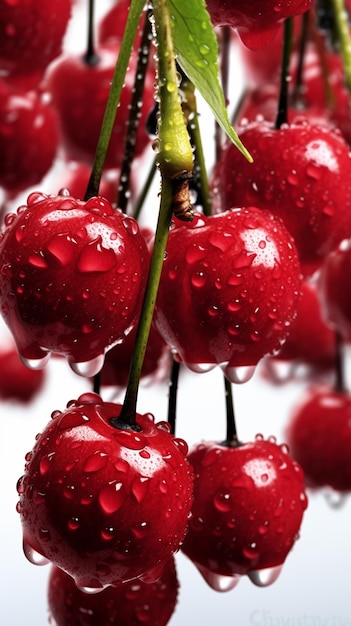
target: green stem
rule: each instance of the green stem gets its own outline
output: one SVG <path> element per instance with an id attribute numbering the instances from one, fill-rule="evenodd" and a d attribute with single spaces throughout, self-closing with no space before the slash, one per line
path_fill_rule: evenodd
<path id="1" fill-rule="evenodd" d="M 131 0 L 127 21 L 114 73 L 100 133 L 91 174 L 88 184 L 85 196 L 85 200 L 98 194 L 103 168 L 119 102 L 131 53 L 136 35 L 139 22 L 144 6 L 144 0 Z"/>
<path id="2" fill-rule="evenodd" d="M 284 35 L 281 70 L 280 91 L 279 97 L 278 110 L 275 124 L 275 128 L 278 129 L 284 124 L 288 123 L 288 103 L 289 81 L 290 61 L 292 44 L 293 26 L 293 18 L 286 18 L 284 25 Z"/>
<path id="3" fill-rule="evenodd" d="M 172 212 L 173 182 L 163 178 L 162 180 L 160 209 L 156 231 L 153 251 L 151 259 L 149 274 L 133 352 L 127 388 L 120 417 L 121 421 L 128 424 L 135 424 L 135 418 L 139 383 L 155 305 L 160 278 L 162 270 Z"/>
<path id="4" fill-rule="evenodd" d="M 134 219 L 138 220 L 142 209 L 144 205 L 146 198 L 149 192 L 157 171 L 157 166 L 156 162 L 157 158 L 156 156 L 152 162 L 148 175 L 139 196 L 133 209 L 132 215 Z"/>
<path id="5" fill-rule="evenodd" d="M 345 76 L 346 87 L 351 91 L 351 39 L 348 14 L 344 0 L 331 0 L 339 45 L 342 58 Z"/>

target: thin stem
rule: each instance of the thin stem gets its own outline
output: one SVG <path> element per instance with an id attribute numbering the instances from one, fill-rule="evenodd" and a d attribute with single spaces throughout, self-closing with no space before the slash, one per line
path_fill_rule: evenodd
<path id="1" fill-rule="evenodd" d="M 94 34 L 94 18 L 95 4 L 95 0 L 89 0 L 88 7 L 88 18 L 87 41 L 87 48 L 84 57 L 85 64 L 93 66 L 99 62 L 99 56 L 95 53 Z"/>
<path id="2" fill-rule="evenodd" d="M 168 412 L 168 422 L 170 425 L 172 434 L 175 434 L 176 422 L 177 399 L 178 385 L 180 369 L 180 362 L 173 359 L 171 374 L 170 383 L 169 393 Z"/>
<path id="3" fill-rule="evenodd" d="M 288 123 L 288 111 L 289 81 L 290 61 L 292 44 L 293 26 L 293 18 L 286 18 L 284 25 L 284 34 L 282 58 L 281 71 L 280 90 L 277 115 L 275 124 L 275 128 L 278 129 L 284 124 Z"/>
<path id="4" fill-rule="evenodd" d="M 157 157 L 155 157 L 152 162 L 148 175 L 138 198 L 134 207 L 132 215 L 134 219 L 138 220 L 143 206 L 145 202 L 147 196 L 149 192 L 157 171 Z"/>
<path id="5" fill-rule="evenodd" d="M 93 391 L 99 395 L 100 394 L 101 378 L 101 372 L 99 372 L 94 376 L 93 381 Z"/>
<path id="6" fill-rule="evenodd" d="M 235 419 L 234 405 L 233 401 L 232 384 L 225 376 L 224 379 L 225 392 L 226 412 L 226 416 L 227 430 L 226 439 L 227 445 L 231 445 L 236 444 L 238 440 Z"/>
<path id="7" fill-rule="evenodd" d="M 303 75 L 305 56 L 307 46 L 308 38 L 310 17 L 310 13 L 307 11 L 302 18 L 302 26 L 299 45 L 298 58 L 298 62 L 296 74 L 296 79 L 291 98 L 292 103 L 296 106 L 300 104 L 304 104 L 302 92 L 303 92 Z"/>
<path id="8" fill-rule="evenodd" d="M 339 392 L 346 392 L 346 387 L 344 367 L 344 359 L 343 342 L 340 335 L 337 331 L 335 334 L 336 348 L 336 353 L 335 372 L 336 376 L 335 385 L 335 390 Z"/>
<path id="9" fill-rule="evenodd" d="M 344 69 L 346 86 L 351 92 L 351 39 L 348 14 L 344 0 L 331 0 L 339 45 Z"/>
<path id="10" fill-rule="evenodd" d="M 145 19 L 142 37 L 138 53 L 137 65 L 135 75 L 135 79 L 130 106 L 130 113 L 128 121 L 125 145 L 123 155 L 118 193 L 117 206 L 126 214 L 129 198 L 130 180 L 132 163 L 134 159 L 138 125 L 141 114 L 141 109 L 140 104 L 142 100 L 147 70 L 151 40 L 151 29 L 149 12 Z"/>
<path id="11" fill-rule="evenodd" d="M 151 325 L 164 258 L 172 212 L 173 182 L 163 178 L 162 180 L 160 209 L 149 273 L 148 280 L 134 347 L 128 383 L 122 410 L 120 416 L 120 420 L 131 425 L 135 422 L 136 409 L 139 384 L 145 353 Z"/>
<path id="12" fill-rule="evenodd" d="M 144 0 L 131 0 L 127 21 L 113 77 L 98 142 L 91 174 L 84 199 L 87 200 L 91 197 L 98 194 L 103 168 L 110 139 L 121 94 L 130 57 L 136 35 L 139 22 L 144 6 Z"/>

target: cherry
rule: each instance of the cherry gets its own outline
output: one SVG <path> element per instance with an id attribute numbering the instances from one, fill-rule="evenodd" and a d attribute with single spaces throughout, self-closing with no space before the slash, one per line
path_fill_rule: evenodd
<path id="1" fill-rule="evenodd" d="M 127 387 L 130 366 L 136 334 L 136 328 L 134 328 L 126 338 L 124 342 L 115 346 L 106 353 L 104 364 L 101 370 L 100 382 L 102 386 L 112 386 L 120 388 Z M 166 373 L 169 373 L 171 360 L 169 350 L 154 323 L 151 326 L 141 374 L 141 380 L 148 382 L 159 380 L 165 377 Z"/>
<path id="2" fill-rule="evenodd" d="M 350 235 L 351 188 L 349 184 L 351 169 L 351 156 L 348 146 L 341 136 L 324 127 L 303 122 L 284 126 L 275 130 L 270 122 L 256 121 L 241 127 L 238 131 L 240 138 L 253 157 L 254 162 L 250 164 L 241 156 L 235 146 L 227 144 L 217 165 L 212 183 L 214 200 L 218 211 L 225 210 L 233 206 L 254 205 L 281 217 L 294 239 L 305 276 L 310 274 L 321 265 L 323 259 L 339 241 Z"/>
<path id="3" fill-rule="evenodd" d="M 143 237 L 135 220 L 116 210 L 102 197 L 92 198 L 85 202 L 66 196 L 33 193 L 28 197 L 27 205 L 19 208 L 17 214 L 8 214 L 6 218 L 7 227 L 0 238 L 0 294 L 1 312 L 14 337 L 21 358 L 31 367 L 42 367 L 52 352 L 65 355 L 75 372 L 88 376 L 94 375 L 102 367 L 105 350 L 124 340 L 137 321 L 147 277 L 149 254 Z"/>
<path id="4" fill-rule="evenodd" d="M 3 75 L 9 80 L 27 88 L 37 86 L 45 70 L 51 61 L 57 57 L 62 51 L 63 40 L 71 16 L 72 0 L 26 0 L 19 2 L 0 2 L 0 63 Z"/>
<path id="5" fill-rule="evenodd" d="M 252 442 L 234 445 L 207 441 L 194 445 L 187 458 L 193 467 L 195 476 L 194 489 L 194 499 L 188 531 L 181 549 L 198 568 L 210 585 L 219 588 L 227 580 L 230 589 L 238 581 L 238 577 L 247 574 L 254 583 L 262 586 L 274 582 L 287 556 L 295 542 L 307 504 L 303 473 L 299 465 L 288 455 L 286 445 L 277 445 L 274 438 L 264 440 L 261 434 Z"/>
<path id="6" fill-rule="evenodd" d="M 303 281 L 301 288 L 301 296 L 297 305 L 297 314 L 295 319 L 292 323 L 286 340 L 276 355 L 266 358 L 266 363 L 269 362 L 269 371 L 275 362 L 282 362 L 280 361 L 292 362 L 296 365 L 301 364 L 310 367 L 314 373 L 328 369 L 332 370 L 336 362 L 336 348 L 335 333 L 325 322 L 322 314 L 317 287 L 315 282 Z"/>
<path id="7" fill-rule="evenodd" d="M 0 81 L 0 184 L 8 194 L 13 195 L 31 186 L 38 184 L 47 173 L 52 166 L 57 153 L 59 135 L 57 117 L 51 106 L 35 91 L 25 92 L 20 92 Z"/>
<path id="8" fill-rule="evenodd" d="M 207 9 L 215 26 L 227 26 L 236 30 L 243 42 L 248 48 L 255 49 L 263 47 L 269 43 L 275 35 L 280 25 L 286 18 L 302 14 L 311 8 L 312 0 L 292 0 L 286 3 L 273 0 L 256 0 L 249 3 L 244 3 L 239 0 L 206 0 Z"/>
<path id="9" fill-rule="evenodd" d="M 103 45 L 108 44 L 119 44 L 122 40 L 128 15 L 130 4 L 130 0 L 117 0 L 102 17 L 98 25 L 98 42 Z M 137 47 L 140 37 L 138 33 L 135 44 L 135 47 Z"/>
<path id="10" fill-rule="evenodd" d="M 170 434 L 167 422 L 155 423 L 151 414 L 137 415 L 135 425 L 120 423 L 121 405 L 103 402 L 99 396 L 88 393 L 69 403 L 65 412 L 55 411 L 49 423 L 38 438 L 32 451 L 27 457 L 25 472 L 18 485 L 19 499 L 18 510 L 21 516 L 25 554 L 33 563 L 40 554 L 72 576 L 79 587 L 97 589 L 142 577 L 151 581 L 159 577 L 165 564 L 177 550 L 184 536 L 192 500 L 192 469 L 186 460 L 187 444 Z"/>
<path id="11" fill-rule="evenodd" d="M 219 364 L 231 380 L 238 382 L 240 367 L 255 366 L 263 356 L 277 348 L 286 336 L 295 314 L 300 284 L 300 269 L 295 247 L 282 222 L 267 213 L 251 207 L 231 210 L 211 217 L 195 214 L 193 222 L 186 224 L 175 219 L 175 227 L 170 232 L 156 306 L 155 322 L 161 334 L 170 347 L 189 368 L 198 372 L 207 371 Z"/>
<path id="12" fill-rule="evenodd" d="M 351 245 L 349 240 L 344 240 L 336 249 L 331 252 L 325 260 L 321 268 L 318 278 L 318 287 L 321 304 L 324 317 L 327 323 L 347 341 L 351 341 L 351 296 L 349 286 L 349 279 L 351 267 Z"/>
<path id="13" fill-rule="evenodd" d="M 328 487 L 341 492 L 351 491 L 351 469 L 350 465 L 351 443 L 351 394 L 331 388 L 325 385 L 314 385 L 307 392 L 303 398 L 293 411 L 288 424 L 286 434 L 291 453 L 303 468 L 307 485 L 312 488 Z"/>
<path id="14" fill-rule="evenodd" d="M 45 86 L 51 95 L 53 104 L 59 114 L 63 143 L 67 157 L 72 160 L 87 161 L 90 165 L 94 157 L 114 71 L 119 48 L 119 46 L 99 46 L 96 51 L 96 63 L 88 63 L 82 55 L 65 54 L 51 65 L 46 75 Z M 106 168 L 118 168 L 121 164 L 127 123 L 129 116 L 129 106 L 134 85 L 134 77 L 136 65 L 136 57 L 132 54 L 126 78 L 105 162 Z M 135 156 L 140 156 L 150 141 L 145 127 L 147 117 L 154 104 L 154 72 L 148 72 L 146 79 L 135 148 Z"/>
<path id="15" fill-rule="evenodd" d="M 45 370 L 31 370 L 23 364 L 19 357 L 15 346 L 10 345 L 5 348 L 2 348 L 0 352 L 0 399 L 15 401 L 27 404 L 33 400 L 34 398 L 42 389 L 46 376 Z"/>
<path id="16" fill-rule="evenodd" d="M 125 583 L 118 587 L 107 587 L 99 594 L 88 594 L 78 589 L 71 577 L 57 567 L 51 567 L 48 588 L 48 601 L 50 616 L 54 621 L 55 626 L 74 626 L 78 625 L 91 626 L 99 626 L 110 624 L 115 624 L 119 626 L 139 626 L 148 623 L 154 626 L 166 626 L 170 619 L 176 606 L 179 585 L 176 570 L 174 558 L 171 558 L 166 564 L 159 579 L 152 583 L 146 583 L 141 580 L 135 580 Z"/>

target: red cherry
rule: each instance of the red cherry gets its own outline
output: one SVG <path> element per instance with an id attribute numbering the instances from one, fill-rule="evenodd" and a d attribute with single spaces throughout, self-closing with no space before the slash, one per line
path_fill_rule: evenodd
<path id="1" fill-rule="evenodd" d="M 351 296 L 349 284 L 349 280 L 351 268 L 351 241 L 344 241 L 328 255 L 323 264 L 318 277 L 318 286 L 323 314 L 328 324 L 336 331 L 347 341 L 351 341 Z"/>
<path id="2" fill-rule="evenodd" d="M 181 549 L 198 568 L 210 585 L 219 589 L 225 576 L 230 587 L 234 586 L 240 576 L 248 574 L 253 582 L 262 586 L 274 582 L 297 537 L 307 503 L 304 487 L 304 479 L 302 469 L 289 455 L 285 446 L 276 445 L 274 438 L 264 441 L 262 436 L 258 436 L 254 442 L 232 446 L 209 441 L 203 442 L 193 447 L 188 456 L 195 473 L 193 506 L 188 531 Z"/>
<path id="3" fill-rule="evenodd" d="M 156 423 L 150 414 L 136 416 L 136 428 L 118 422 L 122 405 L 104 402 L 95 394 L 84 394 L 74 402 L 70 402 L 64 412 L 54 411 L 52 420 L 37 439 L 33 451 L 29 454 L 24 476 L 20 479 L 18 489 L 20 498 L 18 506 L 22 522 L 25 554 L 34 563 L 39 554 L 72 576 L 79 587 L 97 589 L 141 577 L 154 580 L 161 575 L 163 566 L 177 550 L 184 536 L 192 499 L 192 470 L 185 458 L 187 451 L 186 443 L 170 434 L 167 422 Z"/>
<path id="4" fill-rule="evenodd" d="M 244 3 L 240 0 L 206 0 L 207 9 L 215 26 L 228 26 L 236 30 L 245 45 L 249 48 L 255 49 L 263 47 L 269 43 L 275 35 L 281 23 L 287 18 L 304 13 L 311 8 L 312 3 L 311 0 L 291 0 L 288 2 L 278 2 L 275 0 L 254 0 Z"/>
<path id="5" fill-rule="evenodd" d="M 52 166 L 57 152 L 59 134 L 58 129 L 57 117 L 51 106 L 35 91 L 25 92 L 19 92 L 6 86 L 4 82 L 0 80 L 0 184 L 9 194 L 14 195 L 23 190 L 40 182 Z"/>
<path id="6" fill-rule="evenodd" d="M 14 337 L 20 355 L 32 368 L 44 365 L 50 352 L 66 355 L 71 366 L 78 373 L 91 377 L 102 367 L 104 351 L 124 339 L 135 323 L 138 317 L 147 277 L 149 254 L 144 240 L 134 219 L 113 208 L 103 197 L 92 198 L 85 203 L 68 196 L 49 196 L 33 192 L 28 198 L 27 205 L 18 209 L 17 215 L 11 213 L 6 217 L 7 227 L 0 239 L 0 294 L 1 312 Z"/>
<path id="7" fill-rule="evenodd" d="M 116 0 L 114 3 L 104 15 L 101 19 L 98 25 L 98 40 L 101 45 L 119 44 L 122 40 L 130 6 L 130 0 Z M 140 39 L 139 34 L 134 46 L 137 46 Z"/>
<path id="8" fill-rule="evenodd" d="M 87 63 L 82 56 L 66 55 L 61 57 L 51 65 L 46 76 L 45 85 L 52 97 L 53 105 L 57 110 L 60 120 L 64 146 L 69 159 L 74 160 L 91 162 L 94 157 L 117 58 L 119 50 L 118 46 L 102 46 L 97 49 L 97 62 L 93 64 Z M 116 168 L 120 167 L 123 155 L 124 140 L 126 132 L 126 126 L 129 116 L 129 106 L 134 85 L 134 77 L 136 65 L 136 56 L 132 55 L 125 81 L 105 163 L 106 168 Z M 147 117 L 154 104 L 154 73 L 150 71 L 147 75 L 140 116 L 135 151 L 136 156 L 140 156 L 150 141 L 145 127 Z"/>
<path id="9" fill-rule="evenodd" d="M 213 194 L 217 210 L 223 211 L 233 206 L 254 205 L 281 217 L 294 239 L 305 274 L 309 274 L 322 264 L 323 259 L 339 241 L 351 234 L 351 226 L 349 215 L 351 208 L 351 188 L 349 183 L 351 172 L 351 156 L 348 145 L 339 135 L 323 127 L 303 122 L 299 124 L 284 125 L 275 131 L 270 122 L 257 121 L 238 130 L 240 138 L 253 157 L 254 163 L 249 163 L 243 159 L 234 145 L 227 144 L 217 165 L 213 182 Z"/>
<path id="10" fill-rule="evenodd" d="M 330 487 L 340 492 L 351 491 L 351 468 L 350 464 L 351 446 L 351 395 L 345 392 L 341 392 L 326 386 L 315 386 L 309 389 L 306 395 L 293 412 L 289 421 L 286 434 L 291 453 L 303 468 L 307 485 L 314 488 L 323 487 Z"/>
<path id="11" fill-rule="evenodd" d="M 38 84 L 48 64 L 61 53 L 63 40 L 71 14 L 72 0 L 24 0 L 20 2 L 9 2 L 5 1 L 0 3 L 0 63 L 3 75 L 9 80 L 18 82 L 28 88 Z"/>
<path id="12" fill-rule="evenodd" d="M 335 334 L 331 328 L 326 324 L 322 315 L 320 303 L 317 288 L 315 283 L 304 281 L 301 287 L 301 297 L 298 302 L 297 307 L 297 314 L 295 319 L 292 323 L 286 340 L 277 354 L 267 358 L 271 367 L 274 362 L 287 361 L 310 366 L 314 372 L 328 369 L 332 370 L 336 362 L 336 349 Z"/>
<path id="13" fill-rule="evenodd" d="M 0 351 L 0 397 L 4 400 L 12 400 L 24 403 L 29 403 L 39 392 L 42 388 L 45 380 L 45 370 L 31 370 L 22 363 L 14 346 L 10 346 Z"/>
<path id="14" fill-rule="evenodd" d="M 208 370 L 219 364 L 231 380 L 238 382 L 238 369 L 242 366 L 255 366 L 262 357 L 277 348 L 286 336 L 291 322 L 295 315 L 300 283 L 299 262 L 293 242 L 281 221 L 253 207 L 231 210 L 216 216 L 206 217 L 197 213 L 192 223 L 188 224 L 175 220 L 177 225 L 170 233 L 156 306 L 155 322 L 163 338 L 189 368 L 199 372 Z"/>
<path id="15" fill-rule="evenodd" d="M 84 626 L 99 626 L 110 624 L 115 624 L 119 626 L 142 626 L 148 623 L 154 626 L 166 626 L 175 610 L 179 585 L 176 571 L 174 558 L 171 558 L 165 566 L 159 579 L 152 583 L 146 583 L 141 580 L 134 580 L 117 587 L 108 587 L 98 594 L 88 594 L 78 589 L 71 577 L 57 567 L 52 567 L 49 579 L 48 592 L 48 602 L 50 615 L 56 626 L 73 626 L 84 624 Z"/>

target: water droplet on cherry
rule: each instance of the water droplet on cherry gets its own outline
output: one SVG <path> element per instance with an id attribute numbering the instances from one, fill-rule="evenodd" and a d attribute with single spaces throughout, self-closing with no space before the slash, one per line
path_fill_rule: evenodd
<path id="1" fill-rule="evenodd" d="M 69 361 L 69 364 L 72 370 L 77 374 L 84 377 L 91 377 L 97 374 L 101 369 L 104 363 L 105 356 L 102 354 L 89 361 L 79 363 L 75 362 Z"/>
<path id="2" fill-rule="evenodd" d="M 24 538 L 23 545 L 23 551 L 25 556 L 29 562 L 35 565 L 41 566 L 45 565 L 49 563 L 49 559 L 48 559 L 34 549 L 32 547 Z"/>
<path id="3" fill-rule="evenodd" d="M 256 367 L 255 365 L 249 366 L 242 366 L 232 367 L 228 365 L 222 368 L 224 373 L 228 380 L 236 384 L 242 384 L 248 382 L 253 376 L 255 372 Z"/>
<path id="4" fill-rule="evenodd" d="M 247 573 L 249 578 L 253 584 L 259 587 L 266 587 L 272 584 L 276 581 L 280 574 L 282 570 L 282 565 L 258 570 L 253 570 Z"/>
<path id="5" fill-rule="evenodd" d="M 237 585 L 240 580 L 240 576 L 226 576 L 215 573 L 211 571 L 207 568 L 195 562 L 195 565 L 202 576 L 206 582 L 214 591 L 221 592 L 227 592 L 233 589 Z"/>

